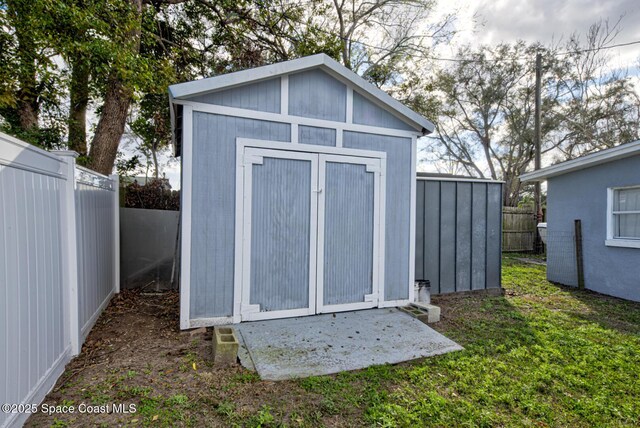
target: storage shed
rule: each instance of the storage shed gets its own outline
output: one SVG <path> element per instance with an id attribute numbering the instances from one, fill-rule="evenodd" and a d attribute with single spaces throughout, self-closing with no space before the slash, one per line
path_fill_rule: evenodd
<path id="1" fill-rule="evenodd" d="M 547 276 L 550 281 L 577 287 L 582 280 L 585 288 L 601 293 L 640 302 L 640 140 L 521 175 L 521 181 L 547 181 Z M 580 220 L 581 239 L 576 240 L 576 220 Z"/>
<path id="2" fill-rule="evenodd" d="M 169 90 L 176 151 L 182 163 L 181 262 L 181 328 L 185 328 L 378 307 L 403 306 L 414 299 L 416 137 L 432 132 L 434 125 L 324 54 L 294 60 L 171 86 Z"/>

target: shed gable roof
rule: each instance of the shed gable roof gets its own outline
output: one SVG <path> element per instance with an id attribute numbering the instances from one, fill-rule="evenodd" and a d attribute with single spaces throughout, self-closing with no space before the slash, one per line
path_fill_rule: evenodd
<path id="1" fill-rule="evenodd" d="M 520 181 L 543 181 L 549 178 L 584 169 L 609 162 L 633 156 L 640 155 L 640 139 L 633 142 L 607 149 L 588 155 L 527 173 L 520 176 Z"/>
<path id="2" fill-rule="evenodd" d="M 409 123 L 413 124 L 418 128 L 422 128 L 423 132 L 430 133 L 435 129 L 433 123 L 404 105 L 325 54 L 315 55 L 255 68 L 173 85 L 169 87 L 170 99 L 187 99 L 194 96 L 242 85 L 279 76 L 316 68 L 326 71 L 343 81 L 350 84 L 361 92 L 366 94 L 374 100 L 404 118 Z"/>

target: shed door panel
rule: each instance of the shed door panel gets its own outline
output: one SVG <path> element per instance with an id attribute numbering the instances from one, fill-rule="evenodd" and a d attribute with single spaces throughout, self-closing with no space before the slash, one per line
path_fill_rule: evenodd
<path id="1" fill-rule="evenodd" d="M 249 164 L 245 166 L 245 223 L 246 231 L 250 231 L 250 240 L 245 239 L 249 274 L 247 279 L 243 318 L 250 320 L 288 316 L 303 315 L 315 312 L 313 293 L 315 289 L 315 249 L 316 217 L 315 190 L 317 158 L 312 155 L 288 157 L 287 152 L 262 152 L 260 156 L 248 156 Z M 252 185 L 247 189 L 248 181 Z"/>
<path id="2" fill-rule="evenodd" d="M 378 160 L 350 157 L 320 155 L 319 182 L 321 190 L 319 205 L 319 251 L 318 276 L 318 312 L 324 312 L 372 307 L 377 305 L 377 288 L 378 266 L 374 261 L 377 255 L 377 232 L 379 220 L 378 198 L 377 194 L 380 168 Z"/>

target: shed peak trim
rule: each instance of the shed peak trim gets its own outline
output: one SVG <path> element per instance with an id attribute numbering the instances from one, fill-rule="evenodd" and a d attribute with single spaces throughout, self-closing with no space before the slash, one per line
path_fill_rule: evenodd
<path id="1" fill-rule="evenodd" d="M 605 163 L 633 156 L 640 155 L 640 140 L 639 140 L 607 149 L 591 154 L 534 171 L 521 175 L 520 180 L 524 182 L 529 181 L 543 181 L 549 178 L 584 169 Z"/>
<path id="2" fill-rule="evenodd" d="M 316 68 L 324 69 L 344 80 L 374 99 L 413 123 L 423 128 L 423 132 L 430 133 L 435 129 L 433 123 L 404 105 L 325 54 L 315 55 L 255 68 L 173 85 L 169 87 L 170 99 L 184 99 L 201 94 L 233 87 L 249 83 Z"/>

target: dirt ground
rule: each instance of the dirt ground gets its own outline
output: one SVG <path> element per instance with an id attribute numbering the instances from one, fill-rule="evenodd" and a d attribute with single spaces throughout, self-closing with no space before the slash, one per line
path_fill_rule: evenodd
<path id="1" fill-rule="evenodd" d="M 219 426 L 242 425 L 263 426 L 274 418 L 273 409 L 277 409 L 277 419 L 291 425 L 297 425 L 298 415 L 304 414 L 304 420 L 308 422 L 310 414 L 315 416 L 319 425 L 348 426 L 358 420 L 360 411 L 356 409 L 341 412 L 339 420 L 314 409 L 321 397 L 305 389 L 297 382 L 275 382 L 261 381 L 256 374 L 238 365 L 224 368 L 214 367 L 211 361 L 211 328 L 181 332 L 178 325 L 179 301 L 177 292 L 148 293 L 126 290 L 116 296 L 101 316 L 84 344 L 81 354 L 67 365 L 66 370 L 43 403 L 56 406 L 70 405 L 79 408 L 79 404 L 103 406 L 115 404 L 136 405 L 136 413 L 68 414 L 47 415 L 39 412 L 28 420 L 26 426 Z"/>
<path id="2" fill-rule="evenodd" d="M 35 414 L 26 422 L 29 427 L 54 426 L 256 426 L 362 426 L 365 409 L 353 399 L 394 389 L 393 377 L 386 379 L 377 372 L 331 376 L 326 385 L 323 380 L 263 381 L 254 373 L 238 365 L 227 367 L 213 366 L 211 357 L 212 329 L 200 329 L 183 332 L 179 330 L 179 294 L 173 291 L 149 292 L 138 290 L 123 290 L 111 303 L 101 316 L 85 342 L 81 354 L 67 365 L 66 370 L 42 404 L 56 406 L 74 406 L 77 410 L 81 404 L 92 406 L 136 405 L 135 413 L 113 412 L 109 413 Z M 478 306 L 485 297 L 481 295 L 438 297 L 433 302 L 442 305 L 442 320 L 432 327 L 446 334 L 457 327 L 455 319 L 476 312 L 468 306 Z M 325 399 L 326 388 L 345 388 L 344 403 Z M 329 395 L 340 396 L 340 391 L 329 391 Z"/>

